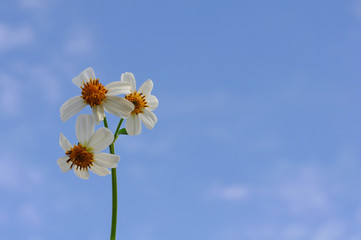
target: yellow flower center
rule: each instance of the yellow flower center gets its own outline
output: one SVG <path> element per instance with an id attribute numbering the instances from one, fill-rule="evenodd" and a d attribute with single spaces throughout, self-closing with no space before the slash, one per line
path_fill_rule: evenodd
<path id="1" fill-rule="evenodd" d="M 106 93 L 109 91 L 100 83 L 99 84 L 99 79 L 90 79 L 90 81 L 86 83 L 81 86 L 82 92 L 81 91 L 82 96 L 81 96 L 86 103 L 92 107 L 102 104 L 103 101 L 106 97 Z"/>
<path id="2" fill-rule="evenodd" d="M 142 94 L 144 93 L 137 93 L 137 91 L 134 92 L 129 94 L 125 96 L 126 97 L 124 98 L 133 103 L 134 107 L 134 110 L 130 113 L 132 114 L 136 114 L 143 113 L 143 109 L 147 107 L 149 107 L 145 99 L 145 95 Z"/>
<path id="3" fill-rule="evenodd" d="M 93 164 L 94 158 L 93 160 L 94 154 L 88 151 L 86 147 L 83 146 L 79 143 L 78 145 L 74 145 L 70 150 L 66 152 L 66 155 L 70 158 L 65 162 L 70 163 L 71 161 L 71 165 L 70 168 L 71 168 L 75 165 L 77 170 L 78 169 L 82 170 L 82 169 L 86 170 L 90 169 Z"/>

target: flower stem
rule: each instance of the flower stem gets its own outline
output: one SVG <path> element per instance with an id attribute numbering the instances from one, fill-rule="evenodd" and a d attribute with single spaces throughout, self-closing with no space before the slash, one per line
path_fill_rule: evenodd
<path id="1" fill-rule="evenodd" d="M 117 185 L 116 168 L 112 168 L 111 170 L 112 176 L 112 216 L 111 233 L 110 240 L 115 240 L 116 233 L 117 217 Z M 114 134 L 114 140 L 110 146 L 109 144 L 109 150 L 111 154 L 115 154 L 114 147 L 114 143 L 118 137 L 118 132 L 121 125 L 123 121 L 123 119 L 121 119 Z M 108 124 L 106 119 L 104 116 L 104 126 L 109 129 Z"/>
<path id="2" fill-rule="evenodd" d="M 119 130 L 122 124 L 123 120 L 123 118 L 121 118 L 119 122 L 116 130 L 114 134 L 114 138 L 113 143 L 114 144 L 117 139 L 119 135 L 118 132 L 119 134 Z"/>

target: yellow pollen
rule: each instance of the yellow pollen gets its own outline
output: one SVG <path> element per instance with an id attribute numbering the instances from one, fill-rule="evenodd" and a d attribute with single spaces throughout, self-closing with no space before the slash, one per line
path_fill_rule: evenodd
<path id="1" fill-rule="evenodd" d="M 93 164 L 94 158 L 93 160 L 94 154 L 88 151 L 86 147 L 83 146 L 79 143 L 78 145 L 74 145 L 70 150 L 66 152 L 66 155 L 70 158 L 65 162 L 70 163 L 71 161 L 71 164 L 70 169 L 71 167 L 72 169 L 75 164 L 76 169 L 84 170 L 88 170 L 88 168 L 90 169 Z"/>
<path id="2" fill-rule="evenodd" d="M 133 103 L 134 107 L 134 109 L 131 114 L 136 114 L 143 113 L 143 109 L 147 107 L 149 107 L 145 99 L 145 95 L 142 94 L 144 93 L 137 93 L 137 91 L 134 92 L 129 94 L 125 96 L 126 97 L 124 98 Z"/>
<path id="3" fill-rule="evenodd" d="M 81 91 L 82 96 L 81 96 L 85 102 L 86 103 L 92 107 L 102 104 L 103 100 L 106 98 L 106 94 L 108 91 L 100 82 L 99 84 L 99 79 L 90 79 L 90 81 L 86 83 L 81 86 L 82 92 Z"/>

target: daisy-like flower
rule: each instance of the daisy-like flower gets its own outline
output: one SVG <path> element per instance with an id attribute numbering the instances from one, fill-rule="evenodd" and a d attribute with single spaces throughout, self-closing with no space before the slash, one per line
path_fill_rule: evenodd
<path id="1" fill-rule="evenodd" d="M 127 94 L 131 93 L 129 83 L 117 81 L 104 86 L 96 79 L 94 71 L 92 68 L 87 68 L 71 81 L 77 86 L 81 88 L 81 96 L 76 96 L 71 98 L 62 105 L 60 109 L 61 120 L 64 122 L 79 112 L 88 104 L 92 109 L 93 115 L 97 124 L 104 119 L 105 115 L 104 110 L 119 117 L 127 118 L 134 108 L 134 105 L 127 100 L 115 95 L 123 94 Z"/>
<path id="2" fill-rule="evenodd" d="M 128 135 L 139 135 L 142 129 L 141 122 L 149 129 L 152 129 L 157 121 L 157 117 L 152 111 L 156 109 L 159 103 L 157 98 L 153 95 L 150 94 L 153 88 L 153 82 L 149 79 L 141 85 L 141 86 L 137 92 L 136 87 L 136 82 L 133 74 L 129 72 L 121 74 L 121 82 L 130 84 L 131 93 L 126 95 L 124 98 L 134 104 L 134 109 L 131 113 L 129 118 L 127 118 L 126 123 L 126 128 Z"/>
<path id="3" fill-rule="evenodd" d="M 65 152 L 66 156 L 60 158 L 56 161 L 62 172 L 67 172 L 72 169 L 77 176 L 83 179 L 89 179 L 89 170 L 94 173 L 100 176 L 104 176 L 110 174 L 110 171 L 106 168 L 115 168 L 120 158 L 119 156 L 107 153 L 99 153 L 109 146 L 113 141 L 114 137 L 112 133 L 109 129 L 103 127 L 94 132 L 95 128 L 95 122 L 92 115 L 79 115 L 76 121 L 76 135 L 78 140 L 78 144 L 72 146 L 66 137 L 61 132 L 59 142 L 61 147 Z"/>

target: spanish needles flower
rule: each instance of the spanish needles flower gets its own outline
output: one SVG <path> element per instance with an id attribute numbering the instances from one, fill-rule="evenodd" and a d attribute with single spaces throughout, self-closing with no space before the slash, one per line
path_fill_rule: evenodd
<path id="1" fill-rule="evenodd" d="M 101 84 L 95 75 L 94 71 L 91 67 L 86 69 L 76 77 L 72 79 L 73 83 L 77 86 L 81 88 L 81 96 L 76 96 L 71 98 L 62 105 L 60 109 L 61 120 L 64 122 L 82 110 L 88 104 L 92 109 L 93 115 L 97 124 L 104 119 L 105 115 L 104 110 L 119 117 L 127 118 L 134 109 L 134 105 L 127 100 L 115 95 L 123 94 L 127 94 L 131 93 L 130 88 L 130 84 L 126 82 L 115 81 L 105 86 Z"/>
<path id="2" fill-rule="evenodd" d="M 57 162 L 62 172 L 66 172 L 72 169 L 77 176 L 83 179 L 89 179 L 89 170 L 94 173 L 100 176 L 104 176 L 110 174 L 110 171 L 106 168 L 115 168 L 120 158 L 119 156 L 107 153 L 99 153 L 109 146 L 113 142 L 114 138 L 112 132 L 108 129 L 103 127 L 94 132 L 95 128 L 95 122 L 92 115 L 79 115 L 76 121 L 76 135 L 78 140 L 78 144 L 72 146 L 66 137 L 61 132 L 59 142 L 66 155 L 66 156 L 59 158 Z"/>
<path id="3" fill-rule="evenodd" d="M 142 129 L 141 122 L 149 129 L 152 129 L 157 121 L 157 117 L 152 111 L 156 109 L 159 103 L 157 98 L 153 95 L 150 94 L 153 88 L 153 82 L 149 79 L 141 85 L 141 86 L 137 92 L 136 87 L 136 82 L 133 73 L 128 72 L 121 74 L 121 82 L 130 84 L 130 93 L 125 96 L 125 99 L 133 103 L 134 107 L 129 117 L 126 121 L 126 130 L 129 135 L 139 135 Z"/>

